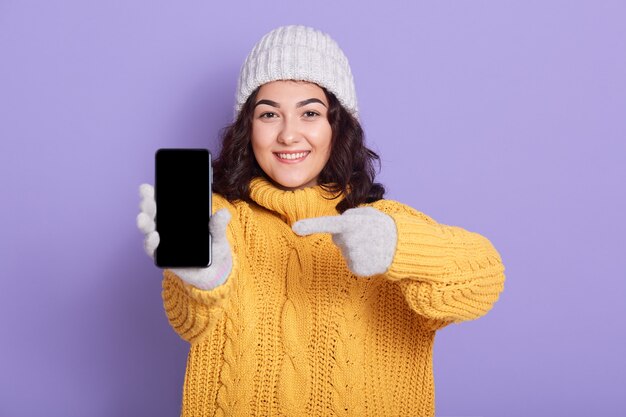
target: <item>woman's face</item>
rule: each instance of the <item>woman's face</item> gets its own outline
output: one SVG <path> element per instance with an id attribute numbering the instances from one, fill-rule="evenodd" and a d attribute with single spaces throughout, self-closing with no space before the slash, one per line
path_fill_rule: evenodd
<path id="1" fill-rule="evenodd" d="M 300 189 L 316 185 L 318 176 L 329 159 L 330 155 L 332 130 L 327 117 L 328 101 L 323 90 L 317 84 L 298 81 L 274 81 L 261 86 L 257 94 L 253 116 L 251 143 L 256 160 L 264 172 L 276 183 L 285 189 L 292 190 Z"/>

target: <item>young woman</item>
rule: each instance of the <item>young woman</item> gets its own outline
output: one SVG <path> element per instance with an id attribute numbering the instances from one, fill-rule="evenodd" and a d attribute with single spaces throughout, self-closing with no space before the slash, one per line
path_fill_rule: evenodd
<path id="1" fill-rule="evenodd" d="M 384 188 L 375 182 L 373 165 L 379 157 L 366 147 L 357 116 L 357 103 L 351 71 L 343 52 L 328 35 L 307 27 L 291 26 L 276 29 L 261 38 L 244 63 L 239 80 L 235 123 L 225 130 L 221 152 L 214 165 L 214 213 L 211 220 L 214 262 L 209 268 L 164 270 L 163 295 L 166 314 L 175 331 L 190 344 L 183 396 L 182 416 L 268 416 L 272 415 L 301 416 L 341 415 L 348 416 L 434 416 L 432 353 L 435 331 L 450 323 L 476 319 L 491 309 L 503 288 L 504 270 L 499 254 L 485 237 L 456 227 L 439 224 L 426 215 L 400 203 L 383 199 Z M 138 226 L 145 234 L 145 249 L 152 256 L 160 238 L 154 229 L 155 207 L 152 187 L 144 184 Z"/>

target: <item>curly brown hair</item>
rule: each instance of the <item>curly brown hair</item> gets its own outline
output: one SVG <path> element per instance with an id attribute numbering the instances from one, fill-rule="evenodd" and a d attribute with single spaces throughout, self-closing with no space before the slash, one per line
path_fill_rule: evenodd
<path id="1" fill-rule="evenodd" d="M 374 167 L 375 162 L 380 166 L 380 157 L 365 146 L 363 129 L 357 119 L 342 106 L 334 94 L 323 88 L 329 104 L 327 116 L 332 130 L 330 158 L 318 177 L 318 184 L 334 194 L 336 198 L 343 197 L 336 207 L 340 214 L 350 208 L 382 199 L 385 192 L 384 185 L 374 182 L 376 171 Z M 242 107 L 235 121 L 222 131 L 222 149 L 213 164 L 214 175 L 213 190 L 231 201 L 241 200 L 251 202 L 249 184 L 254 177 L 261 176 L 271 181 L 259 166 L 252 150 L 251 137 L 253 115 L 256 98 L 259 89 L 258 88 L 250 96 Z"/>

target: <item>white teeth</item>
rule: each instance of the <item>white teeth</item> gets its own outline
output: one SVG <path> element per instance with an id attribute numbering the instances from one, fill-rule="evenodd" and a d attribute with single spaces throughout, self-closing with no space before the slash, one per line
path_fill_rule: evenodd
<path id="1" fill-rule="evenodd" d="M 289 154 L 281 153 L 277 153 L 277 156 L 282 159 L 292 160 L 301 158 L 307 155 L 310 152 L 301 152 L 299 153 L 293 153 Z"/>

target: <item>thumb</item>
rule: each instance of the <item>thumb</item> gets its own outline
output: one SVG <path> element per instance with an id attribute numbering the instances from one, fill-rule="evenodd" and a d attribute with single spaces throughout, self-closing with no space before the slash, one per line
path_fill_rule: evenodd
<path id="1" fill-rule="evenodd" d="M 315 233 L 329 233 L 334 234 L 344 232 L 346 223 L 345 220 L 342 216 L 324 216 L 321 217 L 306 219 L 298 221 L 292 226 L 292 230 L 297 234 L 301 236 L 309 235 Z"/>
<path id="2" fill-rule="evenodd" d="M 223 208 L 214 213 L 211 217 L 209 225 L 210 231 L 213 241 L 217 243 L 221 241 L 226 235 L 226 229 L 231 218 L 230 212 L 225 208 Z"/>

